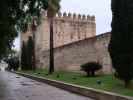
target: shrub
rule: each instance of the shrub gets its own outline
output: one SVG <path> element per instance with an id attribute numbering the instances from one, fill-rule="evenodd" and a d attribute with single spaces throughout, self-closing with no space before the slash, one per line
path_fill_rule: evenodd
<path id="1" fill-rule="evenodd" d="M 87 63 L 86 63 L 82 65 L 81 66 L 81 70 L 85 71 L 87 74 L 87 76 L 91 76 L 89 75 L 94 76 L 95 76 L 95 71 L 96 71 L 102 68 L 102 65 L 97 62 L 89 62 Z"/>
<path id="2" fill-rule="evenodd" d="M 33 61 L 33 58 L 32 60 L 33 56 L 33 40 L 31 36 L 29 36 L 29 38 L 27 42 L 25 43 L 23 40 L 22 47 L 21 62 L 21 69 L 24 70 L 32 70 L 33 68 L 33 63 L 32 65 Z"/>
<path id="3" fill-rule="evenodd" d="M 18 57 L 13 57 L 5 60 L 8 65 L 7 71 L 8 70 L 12 70 L 10 69 L 17 70 L 18 70 L 19 66 L 19 61 Z"/>

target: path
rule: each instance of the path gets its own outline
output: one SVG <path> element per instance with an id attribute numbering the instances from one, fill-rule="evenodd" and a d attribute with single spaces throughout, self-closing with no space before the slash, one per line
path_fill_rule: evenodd
<path id="1" fill-rule="evenodd" d="M 8 72 L 4 72 L 0 71 L 0 100 L 92 100 L 92 99 L 82 96 L 65 91 L 49 85 L 32 80 L 15 74 Z"/>

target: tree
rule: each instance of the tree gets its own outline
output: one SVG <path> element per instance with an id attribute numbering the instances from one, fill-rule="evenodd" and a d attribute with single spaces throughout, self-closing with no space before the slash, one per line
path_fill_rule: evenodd
<path id="1" fill-rule="evenodd" d="M 102 67 L 102 65 L 97 62 L 90 62 L 86 63 L 80 66 L 81 68 L 81 70 L 85 71 L 87 74 L 87 76 L 91 76 L 89 75 L 94 76 L 95 76 L 95 73 L 96 71 L 101 69 Z"/>
<path id="2" fill-rule="evenodd" d="M 15 29 L 15 23 L 14 25 L 15 21 L 15 18 L 13 18 L 13 11 L 14 7 L 13 6 L 11 11 L 11 5 L 13 5 L 13 3 L 12 3 L 8 0 L 2 0 L 0 4 L 0 10 L 1 14 L 0 15 L 0 47 L 1 45 L 0 50 L 0 58 L 2 58 L 7 52 L 8 50 L 9 52 L 9 48 L 11 51 L 11 47 L 13 44 L 13 40 L 17 35 L 17 33 Z"/>
<path id="3" fill-rule="evenodd" d="M 18 70 L 19 66 L 19 57 L 18 52 L 12 49 L 8 52 L 8 54 L 9 55 L 5 56 L 4 57 L 2 60 L 8 64 L 8 66 L 7 70 L 12 70 L 10 69 L 17 70 Z"/>
<path id="4" fill-rule="evenodd" d="M 35 16 L 32 21 L 32 30 L 33 42 L 33 53 L 32 51 L 33 55 L 33 63 L 32 61 L 33 71 L 37 70 L 36 69 L 36 60 L 35 47 L 35 33 L 37 25 L 37 20 Z"/>
<path id="5" fill-rule="evenodd" d="M 19 58 L 14 56 L 15 57 L 8 58 L 5 60 L 8 65 L 8 69 L 7 67 L 8 70 L 14 69 L 12 70 L 18 70 L 19 66 Z"/>
<path id="6" fill-rule="evenodd" d="M 33 69 L 33 63 L 32 65 L 33 61 L 33 54 L 32 56 L 33 52 L 33 40 L 31 36 L 30 35 L 27 43 L 27 47 L 26 45 L 27 49 L 26 47 L 27 55 L 26 54 L 27 58 L 27 65 L 28 63 L 27 67 L 29 67 L 26 69 L 31 70 Z"/>
<path id="7" fill-rule="evenodd" d="M 28 21 L 30 21 L 33 15 L 34 16 L 38 16 L 39 18 L 40 14 L 40 11 L 43 9 L 47 9 L 48 4 L 48 0 L 1 0 L 0 7 L 0 13 L 1 11 L 0 18 L 0 47 L 1 45 L 0 52 L 0 58 L 2 58 L 7 52 L 12 47 L 14 38 L 16 37 L 18 32 L 21 31 L 25 31 L 27 27 L 26 28 Z"/>
<path id="8" fill-rule="evenodd" d="M 125 82 L 125 85 L 126 87 L 129 86 L 130 82 L 133 78 L 133 45 L 130 44 L 133 43 L 133 5 L 133 1 L 131 0 L 112 0 L 112 12 L 113 16 L 112 23 L 112 31 L 111 38 L 109 46 L 109 52 L 112 60 L 112 64 L 115 69 L 117 77 Z"/>
<path id="9" fill-rule="evenodd" d="M 22 49 L 21 54 L 21 69 L 24 70 L 32 70 L 33 68 L 33 63 L 32 65 L 33 61 L 33 40 L 31 36 L 29 36 L 29 38 L 27 42 L 23 42 L 22 47 L 21 51 Z"/>
<path id="10" fill-rule="evenodd" d="M 28 66 L 27 61 L 27 55 L 26 44 L 23 40 L 21 51 L 21 69 L 23 70 L 27 70 L 26 66 L 27 67 Z"/>
<path id="11" fill-rule="evenodd" d="M 60 1 L 60 0 L 49 0 L 48 3 L 47 16 L 48 14 L 49 23 L 50 27 L 49 25 L 50 33 L 50 54 L 49 58 L 50 56 L 49 61 L 49 74 L 52 74 L 54 71 L 54 47 L 53 34 L 53 20 L 55 15 L 58 11 L 60 8 L 60 3 L 59 5 Z"/>

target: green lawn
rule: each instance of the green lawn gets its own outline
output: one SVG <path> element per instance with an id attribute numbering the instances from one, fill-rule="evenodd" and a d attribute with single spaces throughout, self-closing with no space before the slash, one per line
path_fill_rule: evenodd
<path id="1" fill-rule="evenodd" d="M 38 76 L 42 76 L 47 78 L 56 80 L 63 81 L 67 83 L 70 83 L 79 85 L 83 86 L 90 87 L 97 89 L 106 90 L 104 91 L 114 92 L 120 94 L 129 96 L 133 96 L 133 88 L 125 88 L 123 82 L 117 79 L 112 75 L 105 75 L 94 77 L 87 77 L 83 75 L 78 73 L 64 72 L 56 72 L 52 74 L 54 75 L 50 75 L 46 74 L 49 73 L 45 70 L 37 70 L 36 72 L 30 71 L 20 71 L 22 72 L 30 74 L 33 74 Z M 100 79 L 101 83 L 100 85 L 98 84 L 97 84 L 98 79 L 99 81 Z M 133 80 L 132 82 L 132 87 L 133 85 Z"/>

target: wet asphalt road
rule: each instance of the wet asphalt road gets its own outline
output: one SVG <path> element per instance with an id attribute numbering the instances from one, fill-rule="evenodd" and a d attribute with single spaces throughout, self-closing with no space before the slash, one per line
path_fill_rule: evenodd
<path id="1" fill-rule="evenodd" d="M 49 85 L 39 82 L 26 78 L 22 76 L 17 75 L 9 72 L 4 72 L 0 71 L 0 100 L 93 100 L 87 97 L 82 96 L 65 91 Z"/>

